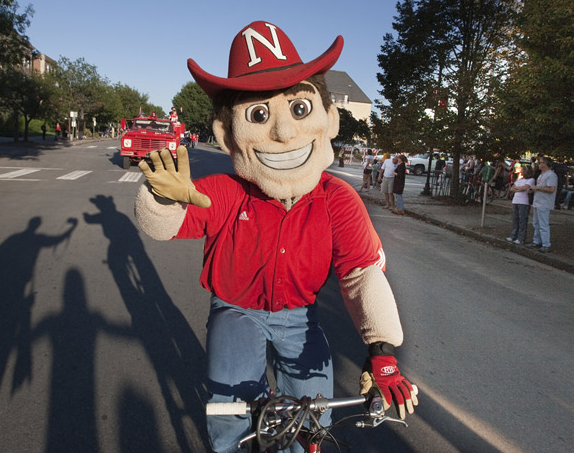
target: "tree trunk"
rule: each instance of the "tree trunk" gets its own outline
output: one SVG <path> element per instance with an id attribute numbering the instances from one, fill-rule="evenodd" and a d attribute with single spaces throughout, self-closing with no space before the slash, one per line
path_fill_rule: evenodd
<path id="1" fill-rule="evenodd" d="M 13 113 L 13 138 L 16 143 L 19 139 L 19 117 L 17 112 L 15 110 Z"/>
<path id="2" fill-rule="evenodd" d="M 24 115 L 24 136 L 23 140 L 26 142 L 28 141 L 29 125 L 32 119 L 33 118 L 26 116 L 28 115 Z"/>

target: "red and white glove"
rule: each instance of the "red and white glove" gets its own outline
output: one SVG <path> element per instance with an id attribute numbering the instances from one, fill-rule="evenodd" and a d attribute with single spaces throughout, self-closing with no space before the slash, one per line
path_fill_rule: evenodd
<path id="1" fill-rule="evenodd" d="M 360 382 L 360 395 L 368 394 L 373 387 L 380 392 L 383 397 L 383 408 L 386 412 L 390 407 L 394 399 L 399 417 L 404 420 L 406 416 L 405 409 L 411 415 L 414 411 L 414 406 L 418 405 L 417 393 L 409 381 L 404 378 L 399 371 L 395 357 L 391 356 L 371 356 L 366 360 Z"/>

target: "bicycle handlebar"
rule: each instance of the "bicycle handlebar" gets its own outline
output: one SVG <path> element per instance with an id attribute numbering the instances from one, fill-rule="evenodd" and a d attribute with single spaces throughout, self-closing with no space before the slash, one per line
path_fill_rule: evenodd
<path id="1" fill-rule="evenodd" d="M 240 401 L 236 402 L 206 403 L 206 415 L 210 416 L 225 415 L 245 415 L 251 412 L 257 405 L 254 403 Z M 322 412 L 329 409 L 358 405 L 363 404 L 368 400 L 368 397 L 363 395 L 354 397 L 332 398 L 329 399 L 317 394 L 317 397 L 311 401 L 310 410 L 318 410 Z M 276 410 L 296 410 L 300 405 L 292 403 L 277 402 L 274 406 Z M 418 395 L 418 388 L 413 384 L 413 391 Z"/>
<path id="2" fill-rule="evenodd" d="M 251 411 L 250 404 L 245 402 L 226 402 L 222 403 L 207 403 L 206 408 L 206 415 L 245 415 Z"/>
<path id="3" fill-rule="evenodd" d="M 309 410 L 318 410 L 322 412 L 329 409 L 358 405 L 363 404 L 368 400 L 365 396 L 338 398 L 332 398 L 328 399 L 319 395 L 313 400 L 309 406 Z M 208 403 L 206 406 L 206 413 L 208 416 L 215 415 L 244 415 L 252 412 L 255 406 L 253 403 L 243 402 Z M 293 403 L 278 402 L 274 405 L 274 409 L 279 411 L 296 410 L 301 406 L 299 404 Z"/>

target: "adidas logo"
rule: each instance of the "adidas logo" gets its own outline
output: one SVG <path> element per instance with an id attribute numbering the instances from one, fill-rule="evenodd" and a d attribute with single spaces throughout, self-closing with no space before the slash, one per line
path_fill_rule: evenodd
<path id="1" fill-rule="evenodd" d="M 249 220 L 249 216 L 248 218 L 246 211 L 243 211 L 239 216 L 239 220 L 249 221 L 247 220 Z"/>

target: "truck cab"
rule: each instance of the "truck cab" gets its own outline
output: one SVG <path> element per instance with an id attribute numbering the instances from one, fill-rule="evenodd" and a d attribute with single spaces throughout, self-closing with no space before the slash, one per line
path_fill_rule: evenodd
<path id="1" fill-rule="evenodd" d="M 173 122 L 168 119 L 160 119 L 154 116 L 148 117 L 140 117 L 132 119 L 122 119 L 121 124 L 122 128 L 125 132 L 121 139 L 121 144 L 120 155 L 123 160 L 122 164 L 124 169 L 129 169 L 132 163 L 137 163 L 142 160 L 149 157 L 150 152 L 165 148 L 169 149 L 173 156 L 176 157 L 176 150 L 180 143 L 183 134 L 185 130 L 185 124 L 178 122 Z"/>

